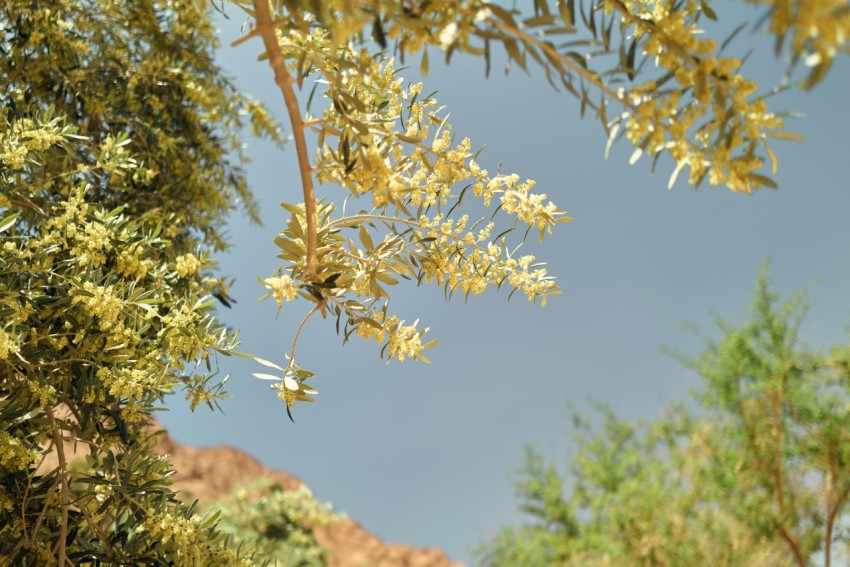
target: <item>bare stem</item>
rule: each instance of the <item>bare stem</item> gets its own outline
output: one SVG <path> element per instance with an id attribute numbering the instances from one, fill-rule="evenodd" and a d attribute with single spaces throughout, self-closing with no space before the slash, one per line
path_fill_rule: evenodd
<path id="1" fill-rule="evenodd" d="M 67 479 L 67 465 L 64 450 L 63 441 L 55 420 L 52 409 L 46 412 L 52 432 L 53 438 L 53 442 L 56 448 L 59 464 L 59 477 L 61 480 L 61 519 L 58 546 L 58 566 L 63 567 L 70 562 L 67 557 L 66 541 L 68 532 L 68 516 L 70 491 Z"/>
<path id="2" fill-rule="evenodd" d="M 793 554 L 796 564 L 800 567 L 805 567 L 807 563 L 800 550 L 799 545 L 792 535 L 788 532 L 784 526 L 779 525 L 778 529 L 781 536 L 789 545 Z"/>
<path id="3" fill-rule="evenodd" d="M 288 70 L 275 33 L 276 27 L 271 15 L 268 0 L 253 0 L 257 25 L 255 31 L 261 36 L 269 58 L 269 66 L 273 69 L 275 80 L 284 98 L 292 129 L 302 182 L 306 216 L 307 249 L 304 276 L 311 281 L 316 281 L 317 218 L 315 194 L 304 132 L 305 127 L 293 86 L 294 81 Z"/>
<path id="4" fill-rule="evenodd" d="M 304 318 L 299 325 L 293 340 L 290 353 L 290 359 L 289 363 L 284 371 L 284 374 L 290 370 L 295 361 L 295 351 L 300 334 L 306 323 L 311 317 L 314 314 L 318 311 L 322 311 L 324 314 L 324 308 L 322 304 L 317 304 Z"/>
<path id="5" fill-rule="evenodd" d="M 231 43 L 231 47 L 236 47 L 247 41 L 256 37 L 260 36 L 262 32 L 261 32 L 259 28 L 254 28 L 249 32 L 239 38 L 235 40 Z M 273 25 L 276 26 L 286 22 L 286 19 L 277 19 L 272 22 Z"/>
<path id="6" fill-rule="evenodd" d="M 833 532 L 836 520 L 840 511 L 850 494 L 850 486 L 848 486 L 840 492 L 834 502 L 829 502 L 827 506 L 828 510 L 826 526 L 825 542 L 824 557 L 825 555 L 824 567 L 831 567 L 831 551 L 833 540 Z M 836 479 L 838 475 L 836 470 L 835 455 L 831 450 L 829 478 L 832 480 Z M 833 492 L 831 482 L 827 492 Z"/>

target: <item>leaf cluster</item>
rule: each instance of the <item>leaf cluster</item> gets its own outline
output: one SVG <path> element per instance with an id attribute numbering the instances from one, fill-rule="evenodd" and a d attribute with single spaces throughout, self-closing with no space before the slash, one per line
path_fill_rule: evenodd
<path id="1" fill-rule="evenodd" d="M 527 71 L 533 66 L 541 68 L 551 86 L 568 91 L 580 100 L 582 116 L 588 109 L 595 114 L 611 143 L 624 136 L 634 145 L 633 162 L 646 152 L 656 161 L 667 153 L 676 163 L 670 186 L 683 169 L 689 169 L 689 183 L 698 186 L 707 178 L 711 185 L 724 184 L 734 191 L 750 192 L 763 186 L 775 187 L 775 182 L 760 171 L 769 160 L 774 174 L 777 166 L 768 138 L 798 139 L 784 130 L 781 115 L 768 109 L 765 98 L 776 91 L 756 92 L 758 87 L 741 72 L 742 60 L 723 53 L 740 28 L 726 38 L 704 38 L 699 20 L 720 18 L 708 0 L 677 1 L 611 0 L 586 2 L 571 0 L 535 0 L 532 13 L 487 2 L 423 2 L 392 0 L 372 0 L 365 2 L 311 0 L 303 2 L 275 0 L 274 25 L 288 34 L 308 35 L 316 25 L 328 31 L 333 46 L 360 45 L 371 51 L 393 50 L 402 61 L 422 52 L 420 68 L 426 74 L 429 65 L 428 48 L 442 50 L 448 63 L 456 51 L 482 57 L 488 74 L 498 45 L 509 63 Z M 805 59 L 814 69 L 802 85 L 809 88 L 825 75 L 837 51 L 848 51 L 848 14 L 841 0 L 807 0 L 790 7 L 769 2 L 770 32 L 777 36 L 777 46 L 790 34 L 793 60 Z M 254 15 L 253 4 L 242 0 L 235 2 Z M 312 59 L 301 55 L 297 65 L 299 70 Z"/>
<path id="2" fill-rule="evenodd" d="M 332 512 L 330 505 L 317 502 L 311 491 L 305 486 L 292 490 L 286 490 L 266 479 L 259 478 L 247 485 L 237 487 L 226 497 L 209 505 L 208 510 L 221 510 L 221 519 L 218 528 L 273 565 L 285 565 L 295 567 L 321 567 L 327 564 L 327 550 L 318 544 L 313 534 L 314 527 L 330 525 L 342 517 Z"/>

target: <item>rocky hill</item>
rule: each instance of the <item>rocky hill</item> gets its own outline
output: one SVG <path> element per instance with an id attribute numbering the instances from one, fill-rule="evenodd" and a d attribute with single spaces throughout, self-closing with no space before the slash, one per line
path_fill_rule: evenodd
<path id="1" fill-rule="evenodd" d="M 157 451 L 168 456 L 176 471 L 175 486 L 202 502 L 211 502 L 229 494 L 236 486 L 245 484 L 257 477 L 265 477 L 288 489 L 294 489 L 303 484 L 301 480 L 284 472 L 271 470 L 243 451 L 227 446 L 219 446 L 211 448 L 197 448 L 176 443 L 166 432 L 158 437 Z M 329 567 L 462 567 L 448 559 L 445 553 L 439 550 L 384 542 L 351 519 L 343 519 L 330 525 L 314 528 L 314 538 L 329 551 Z"/>

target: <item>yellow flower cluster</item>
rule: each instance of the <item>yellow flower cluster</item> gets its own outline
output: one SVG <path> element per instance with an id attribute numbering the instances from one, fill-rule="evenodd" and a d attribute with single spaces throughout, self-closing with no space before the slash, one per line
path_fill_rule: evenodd
<path id="1" fill-rule="evenodd" d="M 491 285 L 500 286 L 506 281 L 513 287 L 524 292 L 531 301 L 539 297 L 544 306 L 548 296 L 559 293 L 558 287 L 541 264 L 533 264 L 534 256 L 524 256 L 517 260 L 513 258 L 502 242 L 498 243 L 478 244 L 489 238 L 492 225 L 488 225 L 476 235 L 465 231 L 465 218 L 455 226 L 451 220 L 443 222 L 439 215 L 432 220 L 422 216 L 419 222 L 421 229 L 416 232 L 417 237 L 433 239 L 425 252 L 426 256 L 420 261 L 423 276 L 426 281 L 435 281 L 441 285 L 445 284 L 451 291 L 458 290 L 464 293 L 481 294 Z"/>
<path id="2" fill-rule="evenodd" d="M 72 255 L 75 257 L 81 266 L 90 266 L 94 268 L 102 266 L 106 262 L 107 254 L 112 250 L 111 233 L 103 223 L 96 221 L 89 221 L 83 227 L 82 232 L 75 231 L 75 244 L 71 250 Z"/>
<path id="3" fill-rule="evenodd" d="M 15 507 L 13 501 L 5 491 L 0 487 L 0 513 L 4 513 L 11 512 Z M 7 526 L 8 531 L 15 533 L 21 531 L 20 521 L 17 519 Z M 12 558 L 4 554 L 0 553 L 0 564 L 12 564 Z"/>
<path id="4" fill-rule="evenodd" d="M 30 356 L 12 357 L 14 352 L 51 352 L 54 359 L 95 360 L 93 382 L 85 381 L 79 402 L 93 405 L 120 403 L 121 416 L 127 424 L 140 418 L 143 403 L 150 392 L 161 392 L 177 381 L 182 382 L 194 402 L 216 399 L 217 393 L 210 390 L 204 377 L 194 379 L 180 374 L 186 362 L 196 362 L 196 357 L 216 346 L 228 337 L 209 325 L 208 302 L 198 299 L 220 285 L 214 278 L 199 278 L 201 259 L 193 254 L 169 258 L 167 240 L 147 241 L 149 233 L 116 212 L 110 214 L 86 204 L 84 189 L 72 189 L 65 203 L 58 203 L 46 218 L 42 234 L 4 243 L 1 249 L 4 263 L 21 268 L 9 271 L 10 277 L 26 278 L 14 284 L 22 291 L 8 293 L 0 284 L 0 305 L 12 310 L 0 332 L 0 360 L 32 372 Z M 55 405 L 56 384 L 49 379 L 40 380 L 28 380 L 29 393 L 43 406 Z M 178 264 L 186 273 L 194 299 L 185 302 L 175 295 L 167 279 Z M 33 299 L 46 299 L 41 290 L 49 286 L 62 286 L 56 298 L 70 297 L 70 301 L 41 303 L 37 311 Z M 109 242 L 87 247 L 90 260 L 100 251 L 105 257 L 87 264 L 81 273 L 82 263 L 77 253 L 85 247 L 85 242 L 100 238 Z M 32 324 L 34 314 L 47 323 Z M 156 306 L 163 306 L 161 316 Z"/>
<path id="5" fill-rule="evenodd" d="M 51 408 L 57 403 L 57 393 L 55 387 L 48 383 L 40 383 L 35 380 L 27 380 L 27 388 L 33 397 L 38 400 L 40 406 L 44 408 Z"/>
<path id="6" fill-rule="evenodd" d="M 149 515 L 138 528 L 137 532 L 147 532 L 152 539 L 160 541 L 164 545 L 173 550 L 176 567 L 192 567 L 203 564 L 202 558 L 206 556 L 206 549 L 198 542 L 203 540 L 199 528 L 201 521 L 201 517 L 196 515 L 190 518 L 181 517 L 177 511 L 167 511 Z"/>
<path id="7" fill-rule="evenodd" d="M 62 127 L 58 120 L 54 120 L 37 124 L 32 119 L 21 119 L 4 128 L 0 122 L 0 146 L 3 150 L 0 154 L 0 161 L 13 170 L 19 170 L 23 168 L 30 153 L 46 149 L 64 140 L 62 133 Z"/>
<path id="8" fill-rule="evenodd" d="M 128 247 L 122 248 L 118 253 L 116 260 L 116 271 L 124 277 L 131 279 L 137 279 L 144 278 L 153 266 L 153 262 L 149 259 L 143 257 L 142 247 L 134 243 Z"/>
<path id="9" fill-rule="evenodd" d="M 124 170 L 134 168 L 139 164 L 131 157 L 127 147 L 130 142 L 129 136 L 123 135 L 117 139 L 108 134 L 102 141 L 97 166 L 107 173 L 114 173 L 119 175 L 123 175 Z M 149 101 L 153 106 L 153 101 L 158 98 L 154 95 L 149 97 Z"/>
<path id="10" fill-rule="evenodd" d="M 97 318 L 99 331 L 110 331 L 116 324 L 124 306 L 124 301 L 115 294 L 114 285 L 99 286 L 90 281 L 85 281 L 82 287 L 72 299 L 72 304 L 82 304 L 90 316 Z"/>
<path id="11" fill-rule="evenodd" d="M 157 376 L 148 369 L 123 367 L 117 368 L 111 368 L 106 365 L 97 370 L 96 376 L 101 383 L 101 387 L 113 397 L 135 401 L 141 400 L 145 393 L 157 385 Z"/>
<path id="12" fill-rule="evenodd" d="M 200 260 L 192 253 L 178 256 L 175 260 L 175 270 L 179 277 L 184 278 L 197 275 L 200 271 L 202 265 Z"/>
<path id="13" fill-rule="evenodd" d="M 105 264 L 114 247 L 113 242 L 116 236 L 101 213 L 89 216 L 89 207 L 84 200 L 85 188 L 79 187 L 71 192 L 62 213 L 44 223 L 47 229 L 44 242 L 50 245 L 56 245 L 69 250 L 81 267 L 99 268 Z"/>
<path id="14" fill-rule="evenodd" d="M 499 175 L 489 178 L 486 170 L 482 168 L 475 160 L 470 160 L 469 169 L 476 180 L 472 185 L 473 193 L 483 199 L 485 206 L 489 206 L 492 199 L 496 194 L 501 194 L 500 200 L 501 210 L 510 215 L 514 216 L 520 221 L 539 230 L 541 239 L 545 231 L 551 233 L 553 225 L 560 222 L 568 222 L 572 220 L 551 201 L 546 202 L 547 194 L 536 194 L 529 192 L 537 183 L 531 179 L 519 184 L 519 176 L 515 174 Z"/>
<path id="15" fill-rule="evenodd" d="M 0 328 L 0 360 L 5 360 L 12 354 L 19 352 L 19 346 L 18 341 L 7 333 L 4 329 Z"/>
<path id="16" fill-rule="evenodd" d="M 61 213 L 50 219 L 45 224 L 47 237 L 49 243 L 59 243 L 68 238 L 74 238 L 78 230 L 77 225 L 85 222 L 85 218 L 90 208 L 84 199 L 84 189 L 80 186 L 70 193 L 67 200 L 62 204 Z"/>
<path id="17" fill-rule="evenodd" d="M 21 440 L 13 436 L 8 431 L 0 431 L 0 467 L 8 471 L 16 471 L 25 470 L 35 464 L 39 459 L 39 454 L 38 450 L 25 447 Z"/>
<path id="18" fill-rule="evenodd" d="M 298 291 L 298 287 L 291 277 L 286 275 L 279 275 L 264 279 L 263 282 L 266 288 L 270 290 L 272 295 L 277 303 L 280 308 L 285 301 L 292 301 L 297 297 Z"/>
<path id="19" fill-rule="evenodd" d="M 287 388 L 282 384 L 276 384 L 271 387 L 278 390 L 278 399 L 282 400 L 289 407 L 293 407 L 296 400 L 296 391 Z"/>
<path id="20" fill-rule="evenodd" d="M 550 230 L 554 222 L 570 220 L 552 202 L 544 203 L 546 195 L 535 195 L 528 192 L 535 184 L 529 180 L 519 185 L 517 175 L 499 175 L 489 179 L 486 171 L 474 161 L 471 140 L 465 137 L 455 145 L 446 117 L 440 116 L 436 100 L 431 97 L 421 98 L 422 83 L 414 83 L 403 89 L 392 60 L 368 59 L 367 68 L 345 68 L 338 82 L 344 86 L 346 94 L 360 102 L 362 106 L 341 111 L 339 104 L 329 106 L 324 113 L 320 135 L 325 139 L 328 133 L 337 133 L 345 149 L 333 149 L 326 143 L 321 148 L 317 157 L 317 176 L 320 182 L 332 181 L 346 187 L 356 195 L 371 193 L 375 207 L 384 210 L 390 205 L 401 206 L 406 203 L 427 208 L 436 205 L 447 205 L 452 197 L 452 189 L 464 182 L 472 182 L 474 193 L 483 197 L 487 206 L 495 193 L 502 194 L 502 209 L 522 221 L 543 231 Z M 368 143 L 358 146 L 352 143 L 364 129 L 369 131 Z M 428 121 L 440 126 L 429 143 L 430 129 Z M 405 124 L 405 133 L 396 132 L 394 126 L 400 122 Z M 356 52 L 350 51 L 348 57 L 362 61 Z"/>
<path id="21" fill-rule="evenodd" d="M 781 38 L 791 32 L 791 48 L 797 54 L 802 55 L 807 66 L 829 65 L 839 51 L 847 52 L 850 48 L 850 15 L 846 0 L 810 0 L 794 2 L 787 0 L 748 0 L 752 3 L 766 4 L 771 7 L 770 14 L 771 18 L 770 31 Z"/>
<path id="22" fill-rule="evenodd" d="M 317 179 L 321 182 L 333 182 L 348 188 L 355 196 L 371 192 L 375 206 L 380 208 L 399 203 L 425 173 L 420 171 L 418 179 L 408 180 L 407 175 L 413 164 L 404 158 L 404 147 L 395 137 L 395 120 L 401 119 L 405 106 L 404 101 L 411 100 L 409 112 L 407 138 L 421 140 L 428 133 L 417 126 L 426 109 L 434 105 L 433 101 L 412 101 L 422 89 L 421 84 L 403 88 L 401 80 L 396 77 L 392 60 L 384 64 L 369 57 L 365 49 L 358 52 L 348 49 L 341 51 L 345 57 L 366 66 L 360 69 L 327 67 L 324 72 L 334 80 L 336 90 L 327 92 L 329 97 L 358 102 L 356 107 L 341 111 L 339 105 L 330 105 L 324 111 L 319 132 L 336 132 L 341 144 L 336 150 L 327 144 L 321 145 L 316 159 Z M 353 143 L 359 139 L 361 144 Z"/>
<path id="23" fill-rule="evenodd" d="M 612 123 L 611 140 L 615 137 L 621 123 L 625 126 L 627 137 L 637 148 L 632 158 L 632 164 L 644 153 L 651 155 L 667 150 L 678 165 L 670 181 L 671 187 L 681 169 L 689 168 L 689 183 L 696 185 L 707 175 L 711 185 L 725 184 L 733 191 L 750 192 L 769 181 L 755 172 L 763 166 L 763 160 L 754 154 L 757 144 L 766 145 L 765 133 L 782 128 L 783 121 L 769 110 L 761 98 L 751 98 L 757 89 L 756 84 L 737 73 L 740 63 L 738 59 L 713 55 L 719 48 L 713 39 L 700 39 L 695 16 L 702 7 L 698 0 L 688 0 L 687 7 L 672 9 L 669 3 L 655 0 L 606 0 L 603 5 L 607 13 L 617 10 L 623 23 L 637 39 L 645 37 L 642 53 L 653 57 L 657 68 L 672 76 L 678 87 L 661 89 L 654 79 L 634 87 L 624 100 L 630 108 Z M 713 120 L 700 121 L 710 114 Z"/>
<path id="24" fill-rule="evenodd" d="M 365 339 L 374 339 L 376 343 L 381 344 L 388 338 L 388 361 L 395 357 L 401 363 L 405 358 L 416 359 L 424 358 L 422 352 L 427 346 L 423 345 L 422 338 L 429 329 L 417 330 L 418 319 L 411 325 L 404 325 L 405 321 L 392 314 L 383 319 L 383 315 L 378 315 L 378 325 L 359 324 L 356 329 L 356 334 Z"/>
<path id="25" fill-rule="evenodd" d="M 97 483 L 93 489 L 94 497 L 83 501 L 88 515 L 95 522 L 101 522 L 106 516 L 107 508 L 103 506 L 103 503 L 114 494 L 113 486 L 109 484 L 103 484 Z M 90 472 L 95 473 L 95 471 Z"/>
<path id="26" fill-rule="evenodd" d="M 185 304 L 179 309 L 173 310 L 161 317 L 162 326 L 157 335 L 158 339 L 165 339 L 168 347 L 172 352 L 179 353 L 181 358 L 190 361 L 196 359 L 200 353 L 203 345 L 199 343 L 196 337 L 188 331 L 202 324 L 202 316 L 189 305 Z M 182 367 L 182 363 L 177 362 L 178 367 Z"/>
<path id="27" fill-rule="evenodd" d="M 305 371 L 288 355 L 289 363 L 285 369 L 274 363 L 263 359 L 255 358 L 255 360 L 265 366 L 273 368 L 281 372 L 282 376 L 263 373 L 252 373 L 257 378 L 276 382 L 270 388 L 278 391 L 278 398 L 284 401 L 288 407 L 292 407 L 296 401 L 315 401 L 311 396 L 318 394 L 316 390 L 307 385 L 305 381 L 313 376 L 312 372 Z"/>
<path id="28" fill-rule="evenodd" d="M 418 319 L 411 325 L 405 326 L 403 321 L 397 321 L 390 327 L 391 331 L 389 339 L 389 358 L 396 357 L 399 362 L 403 362 L 405 358 L 418 359 L 424 346 L 421 341 L 422 336 L 428 329 L 421 331 L 417 331 Z"/>
<path id="29" fill-rule="evenodd" d="M 292 61 L 310 57 L 310 71 L 298 76 L 299 84 L 311 74 L 317 74 L 325 96 L 332 101 L 318 119 L 308 113 L 305 122 L 319 137 L 314 170 L 319 183 L 333 183 L 346 188 L 356 197 L 367 197 L 375 209 L 333 219 L 334 205 L 320 200 L 317 204 L 316 274 L 306 283 L 311 292 L 302 296 L 317 304 L 317 311 L 345 319 L 346 339 L 352 334 L 384 344 L 387 359 L 428 359 L 421 353 L 436 342 L 422 343 L 424 331 L 386 314 L 387 287 L 400 283 L 396 277 L 444 285 L 448 293 L 481 294 L 490 286 L 509 284 L 533 300 L 559 293 L 553 279 L 533 257 L 511 258 L 503 233 L 492 243 L 495 222 L 471 222 L 468 215 L 450 216 L 468 190 L 489 205 L 497 198 L 499 210 L 512 218 L 514 226 L 520 222 L 539 230 L 541 238 L 554 224 L 571 220 L 543 194 L 533 194 L 534 182 L 509 173 L 491 176 L 478 163 L 469 138 L 456 141 L 446 115 L 432 96 L 422 97 L 423 83 L 403 85 L 393 60 L 347 46 L 331 46 L 325 33 L 316 29 L 307 34 L 278 32 L 283 55 Z M 283 205 L 292 217 L 275 241 L 281 250 L 279 257 L 293 264 L 292 278 L 300 278 L 305 257 L 307 222 L 304 205 Z M 279 305 L 296 297 L 299 282 L 279 274 L 261 281 Z M 279 395 L 291 406 L 297 398 L 283 387 Z M 342 233 L 350 228 L 358 234 L 359 244 Z M 296 73 L 305 67 L 289 66 Z"/>

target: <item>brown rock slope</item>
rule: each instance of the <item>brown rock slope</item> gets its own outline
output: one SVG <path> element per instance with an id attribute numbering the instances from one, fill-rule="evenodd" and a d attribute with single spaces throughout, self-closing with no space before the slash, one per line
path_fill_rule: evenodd
<path id="1" fill-rule="evenodd" d="M 176 488 L 184 490 L 202 502 L 209 502 L 223 497 L 238 485 L 247 483 L 254 478 L 260 476 L 266 477 L 288 489 L 293 489 L 303 484 L 299 479 L 286 473 L 271 470 L 249 455 L 237 449 L 225 446 L 209 448 L 196 448 L 176 443 L 166 432 L 158 437 L 157 452 L 167 454 L 176 471 L 174 479 Z M 325 527 L 315 528 L 314 533 L 317 541 L 329 550 L 329 567 L 462 567 L 458 564 L 451 562 L 444 552 L 436 549 L 422 548 L 383 542 L 353 520 L 345 519 Z"/>

